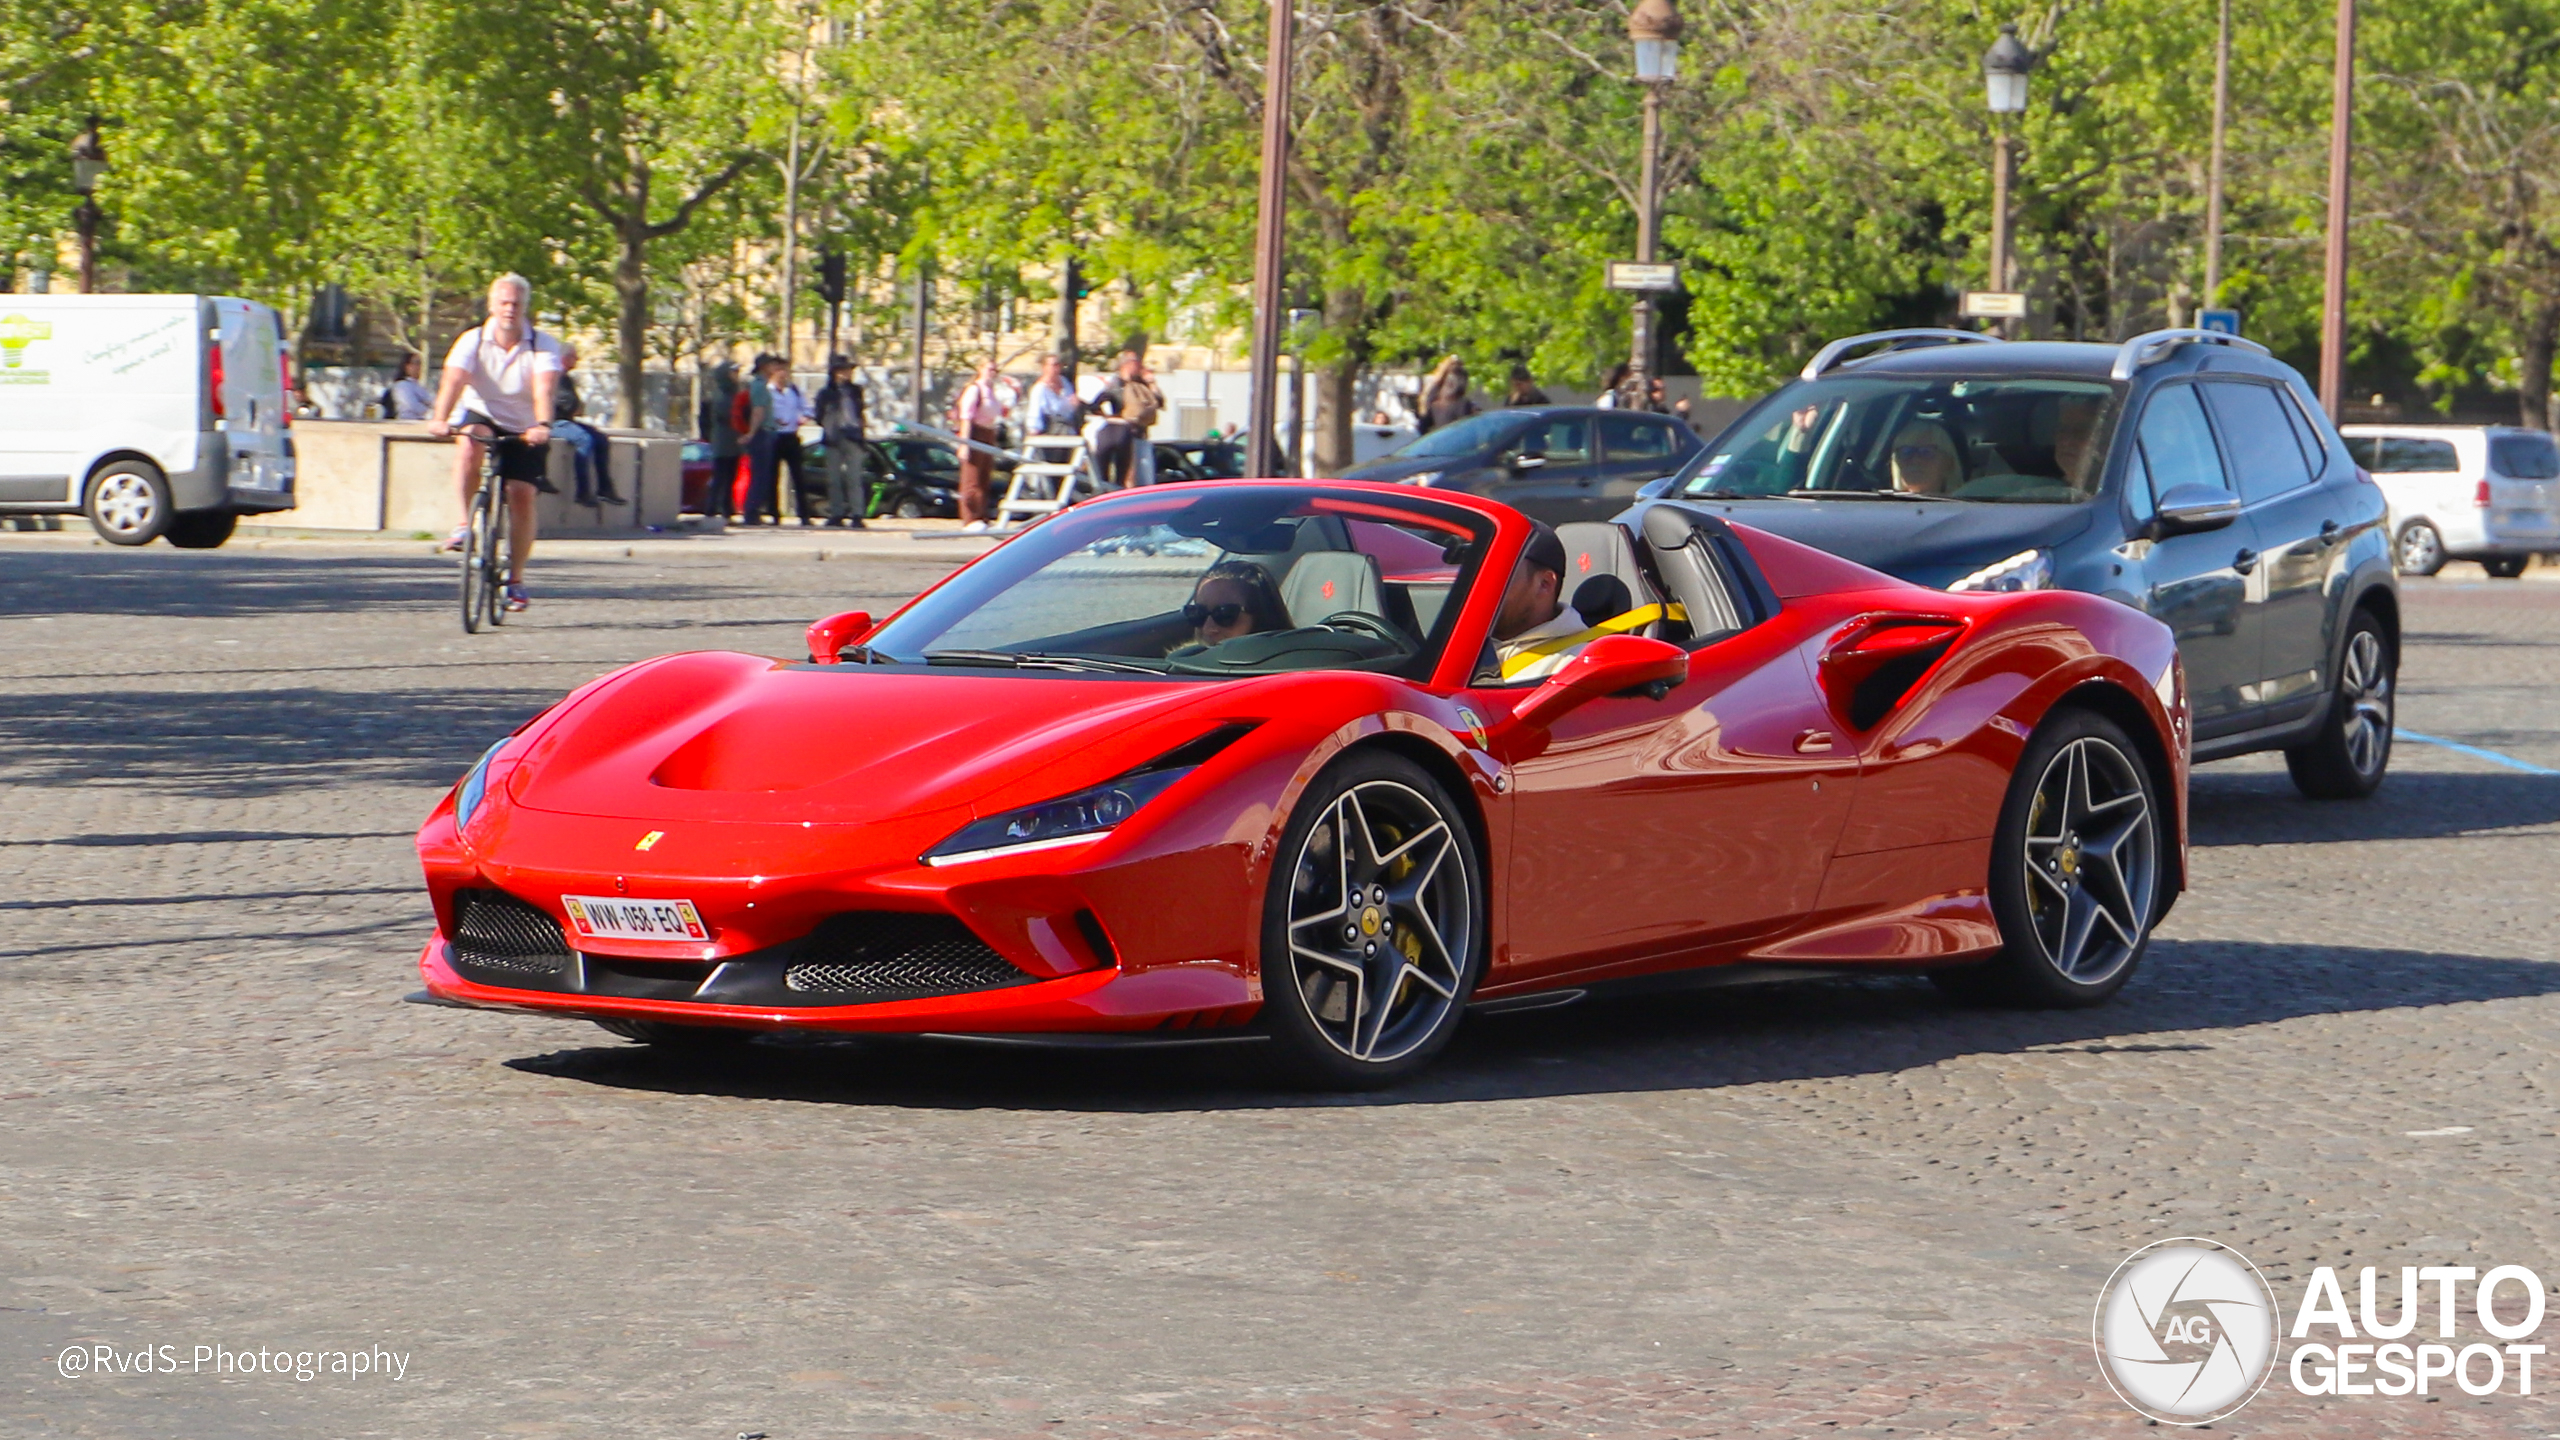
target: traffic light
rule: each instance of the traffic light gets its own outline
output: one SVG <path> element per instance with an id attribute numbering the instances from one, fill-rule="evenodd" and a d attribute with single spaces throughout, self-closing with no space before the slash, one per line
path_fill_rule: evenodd
<path id="1" fill-rule="evenodd" d="M 821 256 L 819 289 L 822 297 L 830 307 L 842 305 L 846 293 L 847 270 L 845 257 L 841 251 L 827 250 Z"/>

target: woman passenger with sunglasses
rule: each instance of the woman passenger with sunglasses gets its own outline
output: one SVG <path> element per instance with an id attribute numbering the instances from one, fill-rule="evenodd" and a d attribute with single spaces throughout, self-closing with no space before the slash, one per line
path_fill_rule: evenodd
<path id="1" fill-rule="evenodd" d="M 1191 600 L 1183 608 L 1184 621 L 1193 627 L 1195 642 L 1205 648 L 1244 635 L 1290 628 L 1274 579 L 1264 567 L 1254 562 L 1229 560 L 1211 567 L 1197 583 Z"/>

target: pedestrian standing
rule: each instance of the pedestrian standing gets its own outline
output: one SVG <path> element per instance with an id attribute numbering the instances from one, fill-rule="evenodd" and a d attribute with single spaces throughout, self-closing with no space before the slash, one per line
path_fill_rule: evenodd
<path id="1" fill-rule="evenodd" d="M 1549 397 L 1534 382 L 1525 365 L 1515 363 L 1510 370 L 1508 378 L 1508 393 L 1505 403 L 1507 407 L 1542 406 L 1550 403 Z"/>
<path id="2" fill-rule="evenodd" d="M 563 346 L 561 373 L 554 392 L 552 435 L 571 445 L 577 503 L 586 506 L 628 504 L 614 489 L 608 463 L 609 451 L 605 437 L 583 421 L 583 404 L 573 378 L 579 354 L 574 347 Z"/>
<path id="3" fill-rule="evenodd" d="M 1424 393 L 1422 411 L 1427 431 L 1442 428 L 1475 413 L 1478 408 L 1469 393 L 1470 382 L 1462 360 L 1452 354 L 1436 369 Z"/>
<path id="4" fill-rule="evenodd" d="M 699 416 L 702 437 L 711 450 L 711 478 L 700 500 L 701 514 L 726 519 L 734 512 L 735 483 L 739 470 L 743 436 L 732 420 L 732 408 L 740 388 L 736 363 L 724 360 L 711 369 Z"/>
<path id="5" fill-rule="evenodd" d="M 1009 393 L 992 358 L 979 365 L 974 380 L 961 391 L 951 409 L 951 427 L 955 433 L 984 446 L 994 446 L 999 440 L 999 428 L 1009 411 Z M 994 456 L 973 444 L 961 447 L 958 508 L 964 531 L 976 532 L 988 529 L 993 510 L 992 484 Z"/>
<path id="6" fill-rule="evenodd" d="M 383 402 L 386 419 L 414 421 L 427 419 L 434 398 L 420 380 L 422 365 L 420 356 L 414 351 L 401 356 L 398 376 L 386 391 Z"/>
<path id="7" fill-rule="evenodd" d="M 1610 409 L 1621 408 L 1623 401 L 1622 391 L 1631 373 L 1631 365 L 1621 361 L 1610 370 L 1601 393 L 1593 402 L 1596 407 Z"/>
<path id="8" fill-rule="evenodd" d="M 1143 361 L 1135 351 L 1122 351 L 1116 359 L 1114 375 L 1097 394 L 1091 407 L 1104 418 L 1089 439 L 1097 478 L 1104 485 L 1126 489 L 1135 480 L 1138 466 L 1137 444 L 1162 410 L 1162 395 L 1147 378 Z"/>
<path id="9" fill-rule="evenodd" d="M 773 389 L 777 463 L 791 476 L 787 495 L 791 508 L 804 527 L 816 523 L 807 503 L 809 494 L 806 459 L 800 429 L 812 414 L 810 405 L 791 375 L 788 357 L 780 357 L 774 367 Z"/>
<path id="10" fill-rule="evenodd" d="M 1062 359 L 1052 352 L 1042 357 L 1039 375 L 1030 392 L 1025 423 L 1027 435 L 1064 435 L 1076 432 L 1081 409 L 1077 396 L 1064 377 Z"/>
<path id="11" fill-rule="evenodd" d="M 773 382 L 780 358 L 770 354 L 756 356 L 746 390 L 747 489 L 742 504 L 741 525 L 752 527 L 780 521 L 776 495 L 777 431 L 775 424 Z"/>
<path id="12" fill-rule="evenodd" d="M 816 420 L 821 430 L 825 452 L 828 499 L 828 527 L 865 528 L 865 516 L 869 508 L 869 489 L 866 473 L 866 411 L 864 387 L 855 379 L 851 358 L 840 353 L 830 358 L 828 381 L 816 399 Z"/>

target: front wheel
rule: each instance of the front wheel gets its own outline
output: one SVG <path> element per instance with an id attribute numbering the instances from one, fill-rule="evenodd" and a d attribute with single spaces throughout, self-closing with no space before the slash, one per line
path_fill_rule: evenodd
<path id="1" fill-rule="evenodd" d="M 2311 799 L 2357 799 L 2371 795 L 2386 775 L 2395 726 L 2396 655 L 2380 623 L 2370 611 L 2359 609 L 2353 615 L 2329 709 L 2311 743 L 2285 751 L 2289 773 L 2300 793 Z"/>
<path id="2" fill-rule="evenodd" d="M 1324 1089 L 1366 1089 L 1394 1083 L 1424 1068 L 1450 1041 L 1481 970 L 1486 944 L 1481 866 L 1463 813 L 1444 788 L 1417 764 L 1381 751 L 1356 751 L 1330 767 L 1306 792 L 1283 837 L 1266 904 L 1262 950 L 1263 1024 L 1290 1079 Z"/>
<path id="3" fill-rule="evenodd" d="M 903 520 L 915 520 L 926 518 L 926 507 L 920 499 L 912 494 L 907 494 L 899 497 L 893 508 L 894 517 Z"/>
<path id="4" fill-rule="evenodd" d="M 1932 979 L 1957 999 L 2030 1008 L 2071 1008 L 2101 1004 L 2125 985 L 2145 949 L 2163 894 L 2163 842 L 2153 777 L 2130 739 L 2111 721 L 2091 711 L 2068 710 L 2049 716 L 2029 741 L 2012 778 L 1995 835 L 1989 893 L 2004 943 L 2001 953 L 1980 966 L 1934 974 Z"/>
<path id="5" fill-rule="evenodd" d="M 2528 565 L 2530 557 L 2523 556 L 2488 557 L 2480 562 L 2490 578 L 2501 579 L 2516 579 L 2521 577 Z"/>

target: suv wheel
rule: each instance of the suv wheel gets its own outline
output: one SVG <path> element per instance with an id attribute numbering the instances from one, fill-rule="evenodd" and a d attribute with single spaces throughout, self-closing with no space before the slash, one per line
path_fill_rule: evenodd
<path id="1" fill-rule="evenodd" d="M 2442 569 L 2447 559 L 2440 534 L 2425 520 L 2409 522 L 2400 532 L 2396 554 L 2397 568 L 2402 575 L 2433 576 Z"/>
<path id="2" fill-rule="evenodd" d="M 139 461 L 121 461 L 104 467 L 90 482 L 85 509 L 93 528 L 107 542 L 121 546 L 143 546 L 158 538 L 167 527 L 174 512 L 168 483 L 155 467 Z"/>
<path id="3" fill-rule="evenodd" d="M 2369 610 L 2359 609 L 2353 615 L 2329 709 L 2313 741 L 2285 752 L 2288 769 L 2299 792 L 2311 799 L 2346 799 L 2367 797 L 2379 786 L 2387 769 L 2395 726 L 2396 654 L 2378 619 Z"/>

